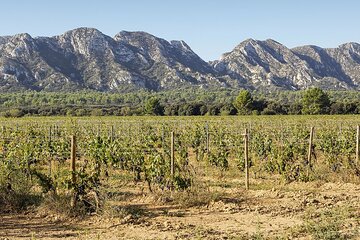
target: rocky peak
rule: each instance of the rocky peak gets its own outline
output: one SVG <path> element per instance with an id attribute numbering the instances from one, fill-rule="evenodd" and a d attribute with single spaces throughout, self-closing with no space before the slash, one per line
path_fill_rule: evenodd
<path id="1" fill-rule="evenodd" d="M 235 56 L 242 55 L 247 58 L 250 59 L 257 60 L 257 62 L 260 57 L 263 61 L 269 58 L 273 58 L 278 61 L 284 61 L 281 56 L 281 55 L 286 53 L 287 54 L 289 53 L 289 49 L 288 49 L 283 45 L 271 39 L 268 39 L 264 41 L 262 41 L 251 39 L 247 39 L 239 44 L 239 45 L 235 47 L 233 51 L 226 55 L 230 57 L 231 58 Z"/>
<path id="2" fill-rule="evenodd" d="M 141 55 L 141 59 L 146 59 L 146 63 L 154 63 L 163 64 L 172 68 L 176 68 L 180 67 L 181 72 L 184 67 L 185 68 L 204 73 L 207 72 L 212 72 L 212 69 L 210 65 L 201 59 L 198 55 L 194 53 L 190 47 L 182 40 L 178 41 L 174 40 L 170 42 L 147 33 L 143 32 L 131 32 L 123 31 L 119 33 L 113 38 L 119 43 L 129 45 L 135 49 Z M 166 66 L 165 69 L 169 69 Z"/>
<path id="3" fill-rule="evenodd" d="M 247 46 L 255 46 L 257 45 L 259 41 L 251 38 L 247 38 L 249 39 L 246 39 L 238 44 L 235 48 L 235 49 Z"/>
<path id="4" fill-rule="evenodd" d="M 85 39 L 92 38 L 100 37 L 104 36 L 104 34 L 98 30 L 94 28 L 80 27 L 82 28 L 78 28 L 71 30 L 70 30 L 61 35 L 60 36 L 60 37 L 67 38 L 87 38 Z"/>
<path id="5" fill-rule="evenodd" d="M 242 53 L 247 54 L 256 53 L 256 52 L 259 47 L 258 41 L 255 40 L 250 38 L 245 40 L 236 46 L 231 53 Z"/>
<path id="6" fill-rule="evenodd" d="M 118 42 L 128 44 L 133 47 L 139 50 L 139 52 L 147 58 L 151 59 L 155 61 L 160 61 L 167 62 L 166 58 L 163 57 L 169 53 L 167 53 L 169 49 L 170 43 L 163 39 L 158 38 L 148 33 L 139 31 L 137 32 L 133 32 L 123 31 L 119 33 L 113 38 Z"/>
<path id="7" fill-rule="evenodd" d="M 192 55 L 196 55 L 186 42 L 185 42 L 182 40 L 178 41 L 180 40 L 173 40 L 170 42 L 173 47 L 181 52 L 181 54 L 185 55 L 189 54 Z"/>
<path id="8" fill-rule="evenodd" d="M 37 46 L 35 41 L 29 34 L 25 33 L 21 33 L 23 34 L 17 34 L 13 36 L 3 38 L 2 42 L 4 42 L 0 45 L 1 49 L 0 50 L 4 52 L 4 54 L 10 56 L 14 58 L 26 58 L 31 55 L 35 50 L 36 52 Z"/>
<path id="9" fill-rule="evenodd" d="M 33 39 L 30 34 L 26 33 L 19 33 L 21 34 L 17 34 L 12 37 L 12 39 L 22 41 L 28 41 L 28 42 L 33 40 Z"/>
<path id="10" fill-rule="evenodd" d="M 292 53 L 288 48 L 281 44 L 271 39 L 269 39 L 262 41 L 251 39 L 247 39 L 234 48 L 235 49 L 221 58 L 221 61 L 239 61 L 243 63 L 248 63 L 254 66 L 254 67 L 258 66 L 263 68 L 266 72 L 270 72 L 270 66 L 278 67 L 279 64 L 286 64 L 289 59 L 296 61 L 296 60 Z"/>
<path id="11" fill-rule="evenodd" d="M 120 32 L 114 36 L 114 39 L 117 41 L 133 42 L 134 44 L 138 43 L 138 44 L 145 40 L 146 39 L 157 39 L 157 37 L 146 32 L 140 31 L 122 31 Z"/>
<path id="12" fill-rule="evenodd" d="M 314 64 L 318 63 L 321 64 L 321 63 L 324 59 L 325 54 L 326 56 L 326 51 L 323 49 L 317 46 L 313 45 L 309 45 L 305 46 L 298 47 L 291 49 L 297 56 L 305 61 L 314 63 Z"/>
<path id="13" fill-rule="evenodd" d="M 123 31 L 117 34 L 116 34 L 114 38 L 116 41 L 126 43 L 138 48 L 149 51 L 156 49 L 164 50 L 164 45 L 168 45 L 169 43 L 165 40 L 156 37 L 148 33 L 139 31 L 137 32 L 133 32 Z"/>
<path id="14" fill-rule="evenodd" d="M 68 50 L 70 49 L 75 52 L 79 53 L 87 57 L 90 57 L 94 55 L 103 55 L 110 52 L 109 45 L 109 41 L 111 38 L 105 35 L 98 30 L 93 28 L 78 28 L 67 32 L 62 35 L 55 37 L 59 43 L 60 46 Z"/>
<path id="15" fill-rule="evenodd" d="M 266 39 L 266 40 L 262 42 L 265 42 L 270 45 L 272 45 L 284 47 L 284 45 L 277 41 L 273 39 L 269 38 L 270 39 Z"/>
<path id="16" fill-rule="evenodd" d="M 343 58 L 349 58 L 350 61 L 354 61 L 357 63 L 355 64 L 360 64 L 360 44 L 356 43 L 345 43 L 347 44 L 340 45 L 338 48 L 339 52 L 337 53 L 338 57 Z M 333 49 L 328 51 L 332 53 L 336 52 L 336 48 L 335 50 Z M 341 55 L 342 55 L 342 57 L 338 56 Z M 347 60 L 344 61 L 347 62 Z"/>
<path id="17" fill-rule="evenodd" d="M 360 44 L 355 42 L 348 42 L 350 43 L 346 43 L 339 46 L 340 49 L 345 49 L 353 51 L 359 51 L 360 49 Z"/>

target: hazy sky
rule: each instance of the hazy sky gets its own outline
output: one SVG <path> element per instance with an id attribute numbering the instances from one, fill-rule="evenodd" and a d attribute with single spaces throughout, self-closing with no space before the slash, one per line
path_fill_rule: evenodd
<path id="1" fill-rule="evenodd" d="M 214 60 L 219 58 L 221 54 L 231 50 L 242 41 L 248 38 L 252 38 L 262 40 L 272 38 L 290 47 L 309 44 L 325 47 L 335 47 L 342 43 L 349 42 L 360 42 L 360 0 L 181 0 L 96 0 L 3 0 L 0 6 L 0 35 L 10 35 L 26 32 L 33 36 L 53 36 L 78 27 L 93 27 L 108 35 L 113 36 L 122 30 L 133 31 L 145 31 L 167 40 L 177 39 L 186 41 L 194 51 L 206 60 Z"/>

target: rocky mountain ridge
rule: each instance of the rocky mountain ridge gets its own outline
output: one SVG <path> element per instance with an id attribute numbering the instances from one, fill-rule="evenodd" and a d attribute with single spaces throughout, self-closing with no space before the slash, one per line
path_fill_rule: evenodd
<path id="1" fill-rule="evenodd" d="M 12 36 L 0 37 L 0 92 L 32 90 L 41 91 L 67 91 L 88 90 L 117 92 L 134 91 L 139 89 L 162 90 L 193 87 L 208 88 L 217 88 L 221 87 L 259 89 L 267 90 L 276 89 L 298 90 L 313 86 L 317 86 L 327 89 L 360 89 L 360 45 L 356 43 L 347 43 L 332 49 L 326 49 L 315 46 L 304 46 L 290 49 L 271 39 L 261 41 L 250 39 L 243 41 L 230 52 L 225 54 L 218 60 L 210 62 L 205 62 L 183 41 L 168 41 L 144 32 L 129 32 L 123 31 L 112 37 L 108 36 L 93 28 L 78 28 L 55 37 L 32 37 L 28 34 L 19 34 Z"/>

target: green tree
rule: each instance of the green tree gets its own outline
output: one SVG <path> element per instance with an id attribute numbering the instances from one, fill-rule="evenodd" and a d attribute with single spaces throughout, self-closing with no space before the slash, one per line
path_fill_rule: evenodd
<path id="1" fill-rule="evenodd" d="M 241 90 L 233 103 L 234 106 L 237 110 L 239 115 L 245 115 L 250 114 L 253 108 L 253 99 L 250 92 L 247 90 Z"/>
<path id="2" fill-rule="evenodd" d="M 127 106 L 123 107 L 122 107 L 120 111 L 120 115 L 123 116 L 130 116 L 131 114 L 131 108 Z"/>
<path id="3" fill-rule="evenodd" d="M 228 103 L 226 104 L 225 104 L 221 107 L 220 111 L 220 115 L 226 116 L 229 115 L 236 115 L 237 111 L 233 105 L 234 104 Z"/>
<path id="4" fill-rule="evenodd" d="M 20 109 L 12 109 L 7 111 L 6 110 L 5 117 L 9 117 L 18 118 L 24 116 L 24 111 Z"/>
<path id="5" fill-rule="evenodd" d="M 104 116 L 105 114 L 103 110 L 104 109 L 96 108 L 92 110 L 91 111 L 90 115 L 93 116 Z"/>
<path id="6" fill-rule="evenodd" d="M 145 102 L 145 106 L 144 108 L 145 114 L 154 115 L 163 115 L 164 111 L 164 108 L 161 106 L 160 101 L 157 97 L 151 97 Z"/>
<path id="7" fill-rule="evenodd" d="M 302 113 L 305 114 L 315 115 L 316 114 L 325 114 L 329 112 L 330 102 L 328 95 L 322 90 L 319 88 L 312 88 L 305 91 L 302 98 Z"/>
<path id="8" fill-rule="evenodd" d="M 283 104 L 282 104 L 278 102 L 270 102 L 266 105 L 268 106 L 262 110 L 261 114 L 266 115 L 281 115 L 286 114 L 286 110 L 284 108 Z"/>

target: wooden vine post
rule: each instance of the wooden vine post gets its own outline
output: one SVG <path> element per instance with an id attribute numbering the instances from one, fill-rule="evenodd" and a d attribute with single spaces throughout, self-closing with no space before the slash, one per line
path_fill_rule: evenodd
<path id="1" fill-rule="evenodd" d="M 71 137 L 71 148 L 70 169 L 72 177 L 72 183 L 74 187 L 76 183 L 76 147 L 76 138 L 73 134 Z M 71 201 L 71 205 L 73 208 L 76 204 L 76 194 L 75 191 L 73 197 Z"/>
<path id="2" fill-rule="evenodd" d="M 48 164 L 49 164 L 48 168 L 49 166 L 49 175 L 51 178 L 52 174 L 52 155 L 51 152 L 49 157 L 50 157 Z M 51 145 L 52 139 L 52 126 L 50 126 L 49 129 L 49 145 Z"/>
<path id="3" fill-rule="evenodd" d="M 309 177 L 309 170 L 311 167 L 311 156 L 313 152 L 313 139 L 314 131 L 314 127 L 311 127 L 310 131 L 309 144 L 308 151 L 307 166 L 308 164 L 307 171 L 307 177 Z"/>
<path id="4" fill-rule="evenodd" d="M 248 129 L 245 129 L 245 131 L 243 135 L 244 137 L 244 152 L 245 168 L 245 187 L 247 191 L 249 188 L 249 171 L 248 154 L 248 139 L 249 141 L 248 133 Z"/>
<path id="5" fill-rule="evenodd" d="M 360 133 L 360 127 L 358 124 L 357 128 L 356 139 L 356 164 L 359 164 L 359 149 L 360 135 L 359 137 Z"/>
<path id="6" fill-rule="evenodd" d="M 111 125 L 110 134 L 111 142 L 113 142 L 115 138 L 114 127 L 114 125 Z"/>
<path id="7" fill-rule="evenodd" d="M 206 127 L 206 149 L 207 155 L 209 154 L 210 150 L 210 141 L 209 126 L 207 122 Z"/>
<path id="8" fill-rule="evenodd" d="M 307 160 L 309 161 L 307 161 L 308 165 L 311 165 L 311 156 L 313 152 L 313 139 L 314 131 L 314 127 L 311 127 L 310 132 L 309 144 L 308 151 L 308 156 Z"/>
<path id="9" fill-rule="evenodd" d="M 162 124 L 162 145 L 163 149 L 165 145 L 165 131 L 164 124 Z"/>
<path id="10" fill-rule="evenodd" d="M 171 178 L 173 181 L 174 177 L 174 150 L 175 152 L 174 145 L 174 132 L 171 132 L 171 146 L 170 161 L 171 161 L 170 164 L 170 170 Z"/>

